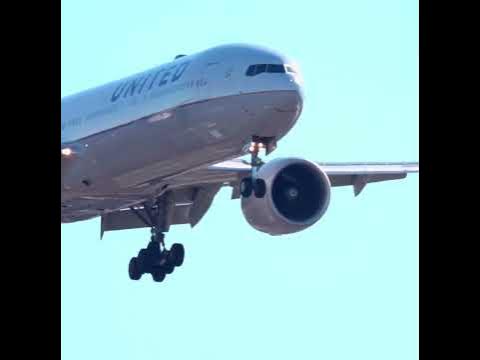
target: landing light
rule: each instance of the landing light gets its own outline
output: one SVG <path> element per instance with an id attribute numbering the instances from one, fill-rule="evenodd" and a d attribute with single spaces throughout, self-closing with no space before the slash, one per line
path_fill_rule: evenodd
<path id="1" fill-rule="evenodd" d="M 73 153 L 72 149 L 68 148 L 65 148 L 61 149 L 61 152 L 62 156 L 71 156 Z"/>
<path id="2" fill-rule="evenodd" d="M 257 151 L 261 149 L 264 149 L 265 147 L 266 146 L 262 143 L 260 143 L 252 142 L 249 149 L 250 152 L 253 152 L 257 150 Z"/>

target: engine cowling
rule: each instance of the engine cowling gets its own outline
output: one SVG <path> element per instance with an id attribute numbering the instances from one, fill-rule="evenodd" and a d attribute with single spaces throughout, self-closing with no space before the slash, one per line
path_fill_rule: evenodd
<path id="1" fill-rule="evenodd" d="M 248 223 L 257 230 L 274 235 L 282 235 L 297 232 L 305 229 L 317 222 L 324 214 L 328 207 L 330 199 L 331 187 L 329 179 L 323 170 L 316 164 L 308 160 L 296 158 L 279 158 L 271 161 L 262 166 L 257 173 L 257 177 L 265 182 L 266 192 L 264 196 L 260 198 L 253 194 L 248 197 L 242 197 L 241 203 L 243 213 Z"/>

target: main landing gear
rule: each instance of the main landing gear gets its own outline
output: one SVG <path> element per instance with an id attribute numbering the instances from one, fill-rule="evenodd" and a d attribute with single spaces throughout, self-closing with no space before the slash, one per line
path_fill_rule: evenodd
<path id="1" fill-rule="evenodd" d="M 264 164 L 259 155 L 260 150 L 265 149 L 266 156 L 276 148 L 276 141 L 274 137 L 260 137 L 254 136 L 249 150 L 251 157 L 251 163 L 252 171 L 251 176 L 242 179 L 240 186 L 240 192 L 242 197 L 249 198 L 253 193 L 256 198 L 263 198 L 266 193 L 266 185 L 264 180 L 257 177 L 257 173 L 261 166 Z"/>
<path id="2" fill-rule="evenodd" d="M 143 274 L 150 273 L 154 281 L 159 282 L 163 281 L 167 274 L 171 274 L 175 268 L 180 266 L 183 264 L 185 251 L 183 245 L 177 243 L 173 244 L 170 250 L 167 250 L 164 245 L 164 234 L 160 233 L 155 236 L 152 235 L 152 239 L 146 249 L 141 249 L 137 257 L 133 257 L 130 261 L 129 266 L 129 275 L 131 280 L 139 280 Z"/>
<path id="3" fill-rule="evenodd" d="M 130 208 L 142 222 L 151 227 L 151 240 L 146 248 L 140 250 L 138 256 L 131 259 L 129 265 L 129 277 L 133 280 L 139 280 L 143 274 L 150 273 L 154 281 L 158 282 L 162 282 L 165 278 L 167 274 L 171 274 L 175 268 L 183 264 L 185 252 L 183 245 L 176 243 L 171 246 L 170 250 L 167 250 L 164 240 L 165 238 L 164 232 L 168 231 L 168 225 L 167 221 L 169 210 L 171 211 L 172 202 L 169 199 L 168 193 L 159 199 L 153 204 L 143 204 L 143 211 L 135 208 Z"/>

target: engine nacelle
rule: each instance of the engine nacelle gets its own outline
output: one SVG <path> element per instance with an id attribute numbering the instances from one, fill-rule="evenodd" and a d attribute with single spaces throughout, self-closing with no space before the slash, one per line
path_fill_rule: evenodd
<path id="1" fill-rule="evenodd" d="M 264 196 L 260 198 L 252 194 L 248 198 L 242 197 L 241 201 L 243 213 L 248 223 L 257 230 L 274 235 L 280 235 L 292 233 L 303 230 L 317 222 L 324 214 L 328 207 L 330 199 L 331 185 L 328 177 L 318 165 L 308 160 L 296 158 L 279 158 L 271 161 L 262 166 L 257 173 L 257 178 L 265 180 L 266 192 Z"/>

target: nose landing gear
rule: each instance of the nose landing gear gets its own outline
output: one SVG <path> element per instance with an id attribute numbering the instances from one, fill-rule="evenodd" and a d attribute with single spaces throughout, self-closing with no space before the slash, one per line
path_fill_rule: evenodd
<path id="1" fill-rule="evenodd" d="M 146 248 L 140 250 L 138 256 L 131 259 L 129 265 L 129 277 L 133 280 L 139 280 L 143 274 L 150 273 L 155 282 L 162 282 L 165 278 L 167 274 L 171 274 L 175 268 L 183 264 L 185 252 L 183 245 L 176 243 L 171 246 L 170 250 L 167 250 L 164 240 L 165 238 L 164 232 L 168 231 L 169 224 L 167 222 L 168 215 L 174 205 L 171 200 L 171 196 L 167 193 L 156 201 L 153 205 L 147 204 L 143 204 L 143 209 L 149 219 L 145 218 L 139 210 L 135 208 L 130 208 L 142 222 L 151 227 L 151 240 Z"/>
<path id="2" fill-rule="evenodd" d="M 266 193 L 266 185 L 264 180 L 257 177 L 257 173 L 261 166 L 264 164 L 259 155 L 260 150 L 264 149 L 266 155 L 270 154 L 276 147 L 276 139 L 273 137 L 261 137 L 253 136 L 251 145 L 249 149 L 251 156 L 251 160 L 250 164 L 252 168 L 251 176 L 243 179 L 240 184 L 240 192 L 242 196 L 246 198 L 250 197 L 253 193 L 256 198 L 263 198 Z"/>

